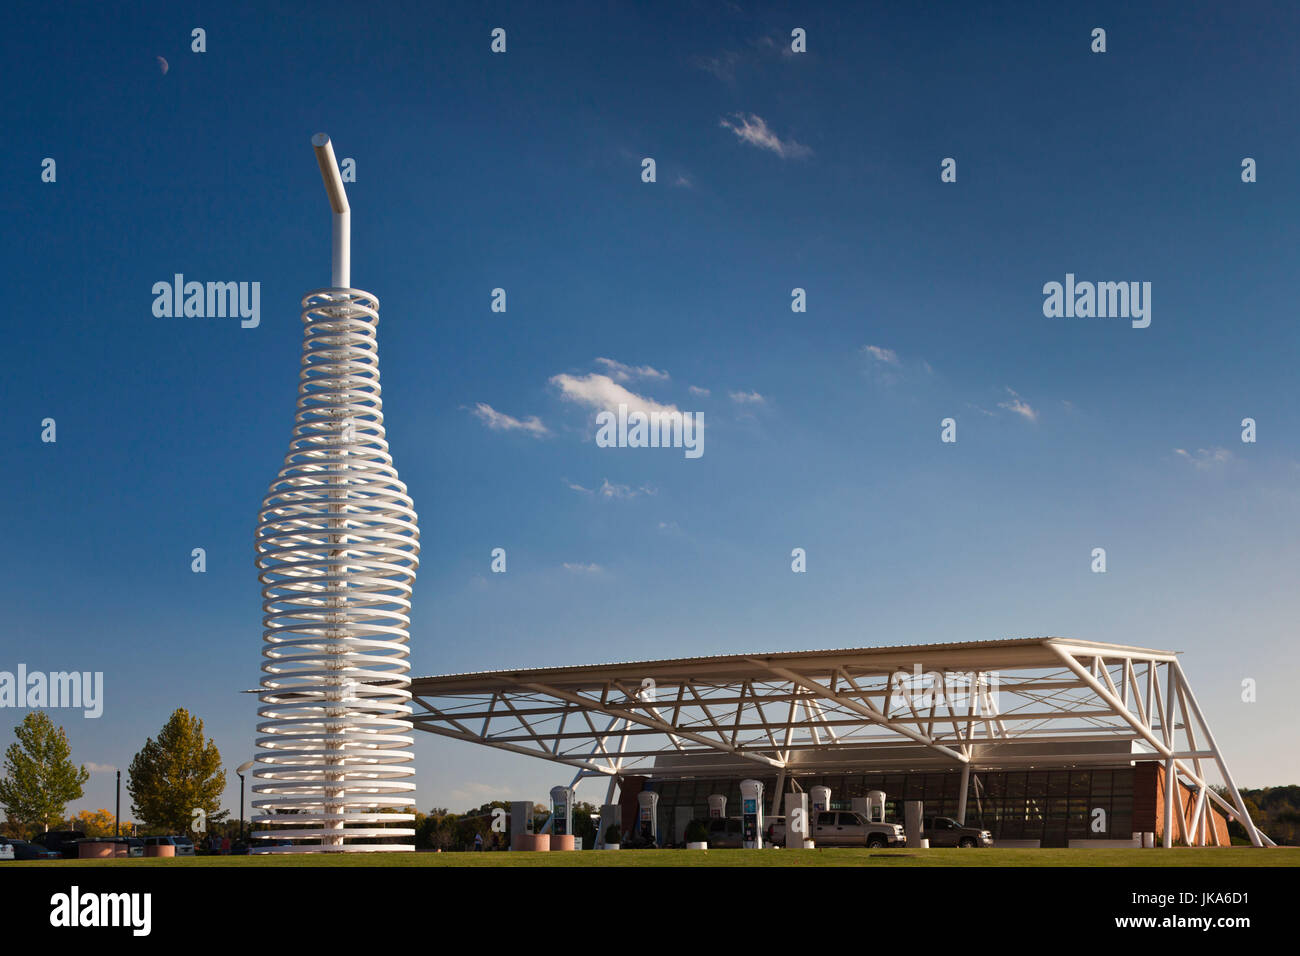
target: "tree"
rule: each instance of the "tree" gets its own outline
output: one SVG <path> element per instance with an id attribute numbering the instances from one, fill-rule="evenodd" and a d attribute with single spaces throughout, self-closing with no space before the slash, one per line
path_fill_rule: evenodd
<path id="1" fill-rule="evenodd" d="M 460 816 L 449 812 L 446 808 L 435 808 L 428 814 L 416 813 L 416 848 L 450 850 L 457 847 L 457 830 Z"/>
<path id="2" fill-rule="evenodd" d="M 113 811 L 105 808 L 101 808 L 95 811 L 83 810 L 69 820 L 69 828 L 82 832 L 88 837 L 94 837 L 113 836 L 115 832 L 115 819 Z M 127 832 L 130 822 L 122 821 L 123 832 Z"/>
<path id="3" fill-rule="evenodd" d="M 219 752 L 211 737 L 204 743 L 203 722 L 180 707 L 171 716 L 156 740 L 150 738 L 132 760 L 128 770 L 128 791 L 133 801 L 133 810 L 146 829 L 168 834 L 192 834 L 192 823 L 197 819 L 215 823 L 229 814 L 219 809 L 226 778 Z M 195 810 L 203 810 L 202 816 L 195 814 Z"/>
<path id="4" fill-rule="evenodd" d="M 83 766 L 75 767 L 70 760 L 70 749 L 64 728 L 55 726 L 44 711 L 32 710 L 15 730 L 16 741 L 6 750 L 5 779 L 0 780 L 0 803 L 12 820 L 30 826 L 40 826 L 43 831 L 62 819 L 66 803 L 81 798 L 90 773 Z"/>

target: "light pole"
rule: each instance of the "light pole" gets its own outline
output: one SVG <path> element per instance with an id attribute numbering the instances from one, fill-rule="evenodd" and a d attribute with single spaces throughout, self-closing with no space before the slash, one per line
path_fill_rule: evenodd
<path id="1" fill-rule="evenodd" d="M 119 768 L 116 772 L 116 791 L 115 814 L 115 837 L 120 836 L 120 800 L 121 778 L 121 772 Z"/>
<path id="2" fill-rule="evenodd" d="M 254 767 L 256 762 L 251 760 L 240 765 L 236 768 L 236 772 L 239 777 L 241 782 L 240 807 L 240 837 L 241 843 L 244 839 L 244 809 L 245 779 L 244 774 Z"/>

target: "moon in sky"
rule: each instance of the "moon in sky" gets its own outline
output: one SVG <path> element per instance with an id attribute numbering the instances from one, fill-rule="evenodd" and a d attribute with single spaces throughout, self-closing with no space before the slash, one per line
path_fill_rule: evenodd
<path id="1" fill-rule="evenodd" d="M 156 56 L 161 72 L 164 76 L 169 71 L 169 64 L 165 58 L 161 56 Z"/>

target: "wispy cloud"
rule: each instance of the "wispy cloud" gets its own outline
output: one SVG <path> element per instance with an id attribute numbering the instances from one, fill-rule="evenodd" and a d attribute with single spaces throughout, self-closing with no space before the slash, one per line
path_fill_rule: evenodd
<path id="1" fill-rule="evenodd" d="M 773 152 L 784 159 L 803 159 L 813 154 L 811 149 L 791 139 L 783 140 L 769 127 L 763 118 L 754 114 L 735 113 L 731 118 L 723 117 L 720 121 L 720 127 L 731 130 L 743 142 L 758 148 Z"/>
<path id="2" fill-rule="evenodd" d="M 588 488 L 567 479 L 563 479 L 564 484 L 575 492 L 586 495 L 598 495 L 603 498 L 612 499 L 629 499 L 644 495 L 652 496 L 657 495 L 658 490 L 652 487 L 644 485 L 634 488 L 628 485 L 613 483 L 604 478 L 600 487 L 593 489 Z"/>
<path id="3" fill-rule="evenodd" d="M 657 494 L 657 489 L 643 485 L 635 489 L 627 485 L 610 483 L 608 479 L 604 479 L 598 492 L 602 497 L 623 499 L 636 497 L 642 494 L 653 496 Z"/>
<path id="4" fill-rule="evenodd" d="M 605 367 L 611 378 L 619 382 L 626 382 L 636 379 L 647 379 L 667 381 L 670 377 L 668 373 L 649 366 L 630 366 L 612 359 L 604 357 L 596 357 L 595 362 Z"/>
<path id="5" fill-rule="evenodd" d="M 461 805 L 475 803 L 480 804 L 489 802 L 495 799 L 507 798 L 514 792 L 510 787 L 501 785 L 476 782 L 471 781 L 449 792 L 450 796 Z"/>
<path id="6" fill-rule="evenodd" d="M 711 396 L 711 390 L 693 385 L 689 386 L 688 390 L 692 395 L 706 398 Z"/>
<path id="7" fill-rule="evenodd" d="M 778 34 L 776 38 L 769 35 L 762 35 L 746 40 L 743 49 L 732 49 L 724 50 L 715 55 L 696 55 L 689 60 L 693 66 L 709 73 L 730 87 L 736 87 L 738 73 L 762 69 L 775 58 L 786 60 L 795 57 L 787 34 Z M 740 16 L 746 16 L 735 3 L 724 3 Z"/>
<path id="8" fill-rule="evenodd" d="M 1039 414 L 1013 390 L 1008 387 L 1006 391 L 1012 396 L 1009 401 L 997 403 L 999 407 L 1020 415 L 1030 422 L 1037 423 Z"/>
<path id="9" fill-rule="evenodd" d="M 879 385 L 890 387 L 905 381 L 913 382 L 925 379 L 934 375 L 934 371 L 928 362 L 924 360 L 904 359 L 893 349 L 881 345 L 869 344 L 861 347 L 859 352 L 866 362 L 865 373 Z"/>
<path id="10" fill-rule="evenodd" d="M 765 404 L 766 400 L 761 394 L 755 391 L 744 392 L 744 391 L 729 392 L 730 399 L 738 404 Z"/>
<path id="11" fill-rule="evenodd" d="M 593 563 L 572 563 L 566 562 L 562 565 L 566 570 L 572 573 L 583 574 L 595 574 L 600 573 L 604 570 L 600 565 Z"/>
<path id="12" fill-rule="evenodd" d="M 560 388 L 564 399 L 598 410 L 617 411 L 619 404 L 626 404 L 629 412 L 640 411 L 648 414 L 654 412 L 665 414 L 679 411 L 675 405 L 658 403 L 652 399 L 633 393 L 606 375 L 591 373 L 584 376 L 562 374 L 551 377 L 550 383 Z"/>
<path id="13" fill-rule="evenodd" d="M 117 768 L 111 765 L 97 763 L 92 761 L 86 761 L 85 766 L 89 772 L 96 773 L 116 772 Z"/>
<path id="14" fill-rule="evenodd" d="M 722 52 L 715 56 L 696 55 L 692 60 L 694 66 L 709 73 L 728 85 L 734 85 L 736 78 L 735 74 L 736 68 L 741 59 L 739 52 L 727 50 Z"/>
<path id="15" fill-rule="evenodd" d="M 522 420 L 496 410 L 486 403 L 479 402 L 472 411 L 486 426 L 493 430 L 508 431 L 522 430 L 536 437 L 542 437 L 550 433 L 546 426 L 535 416 Z"/>
<path id="16" fill-rule="evenodd" d="M 1221 466 L 1232 460 L 1233 456 L 1231 452 L 1224 448 L 1198 449 L 1193 454 L 1184 449 L 1176 448 L 1173 452 L 1189 462 L 1198 470 L 1205 470 Z"/>

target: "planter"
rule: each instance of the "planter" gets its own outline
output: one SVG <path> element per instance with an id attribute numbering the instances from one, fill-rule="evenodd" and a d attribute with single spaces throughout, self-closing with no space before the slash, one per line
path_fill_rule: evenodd
<path id="1" fill-rule="evenodd" d="M 603 849 L 610 850 L 617 850 L 621 849 L 621 844 L 616 843 L 612 844 L 607 843 Z"/>
<path id="2" fill-rule="evenodd" d="M 172 845 L 149 845 L 144 848 L 146 857 L 161 857 L 171 858 L 175 856 L 175 847 Z"/>
<path id="3" fill-rule="evenodd" d="M 535 834 L 527 832 L 512 836 L 511 847 L 512 851 L 526 851 L 531 852 L 551 850 L 551 834 Z"/>
<path id="4" fill-rule="evenodd" d="M 87 840 L 78 844 L 78 858 L 83 859 L 112 858 L 115 854 L 116 844 L 110 841 L 93 841 Z"/>
<path id="5" fill-rule="evenodd" d="M 815 840 L 807 839 L 803 841 L 802 845 L 804 849 L 815 849 Z"/>
<path id="6" fill-rule="evenodd" d="M 574 835 L 555 835 L 550 835 L 550 850 L 555 851 L 571 851 L 575 850 L 575 839 Z"/>
<path id="7" fill-rule="evenodd" d="M 686 849 L 691 850 L 708 850 L 708 845 L 707 841 L 701 841 L 699 842 L 687 842 Z"/>

